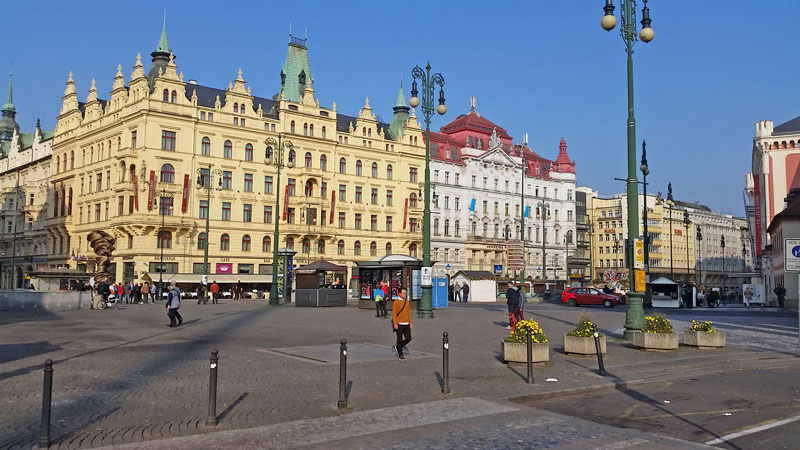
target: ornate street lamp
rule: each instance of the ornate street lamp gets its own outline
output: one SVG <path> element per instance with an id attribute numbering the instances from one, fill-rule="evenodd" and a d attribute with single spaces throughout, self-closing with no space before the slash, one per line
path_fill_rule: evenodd
<path id="1" fill-rule="evenodd" d="M 205 234 L 203 268 L 204 281 L 207 286 L 208 282 L 209 268 L 208 253 L 210 239 L 209 235 L 210 215 L 211 208 L 210 203 L 211 193 L 214 179 L 218 180 L 217 190 L 222 190 L 222 171 L 219 169 L 213 169 L 210 164 L 207 168 L 198 168 L 195 188 L 199 190 L 205 189 L 207 195 L 205 216 Z M 207 304 L 209 291 L 207 287 L 204 291 L 205 301 Z"/>
<path id="2" fill-rule="evenodd" d="M 688 229 L 690 222 L 688 210 L 684 210 L 684 216 L 683 221 L 685 229 L 687 249 L 686 248 L 687 264 L 687 286 L 690 280 L 689 249 L 689 236 Z"/>
<path id="3" fill-rule="evenodd" d="M 724 296 L 725 292 L 725 245 L 726 247 L 724 233 L 722 236 L 721 234 L 721 239 L 720 243 L 722 250 L 722 285 L 723 289 L 722 293 Z"/>
<path id="4" fill-rule="evenodd" d="M 673 240 L 672 217 L 672 213 L 674 205 L 674 199 L 673 201 L 671 182 L 668 185 L 668 196 L 666 202 L 669 208 L 669 225 L 670 247 L 670 270 L 671 280 L 674 281 L 674 275 L 673 252 Z"/>
<path id="5" fill-rule="evenodd" d="M 550 218 L 550 204 L 541 200 L 537 205 L 537 215 L 541 216 L 542 222 L 542 256 L 542 278 L 546 288 L 547 284 L 547 274 L 546 251 L 546 239 L 547 233 L 546 224 L 546 220 Z"/>
<path id="6" fill-rule="evenodd" d="M 290 169 L 294 167 L 294 160 L 288 157 L 285 163 L 283 154 L 293 150 L 293 143 L 288 140 L 282 140 L 282 135 L 279 133 L 277 141 L 274 138 L 270 137 L 265 140 L 267 147 L 265 159 L 265 165 L 275 165 L 277 175 L 274 187 L 275 197 L 275 209 L 273 213 L 274 226 L 273 245 L 272 280 L 269 301 L 270 305 L 279 305 L 278 280 L 278 256 L 280 211 L 280 172 L 282 167 L 287 167 Z"/>
<path id="7" fill-rule="evenodd" d="M 633 46 L 637 39 L 637 32 L 635 18 L 636 0 L 621 0 L 621 14 L 622 24 L 620 28 L 620 33 L 625 43 L 627 55 L 627 82 L 628 104 L 627 133 L 627 165 L 628 169 L 627 188 L 628 236 L 630 241 L 626 249 L 632 256 L 633 246 L 633 239 L 639 236 L 638 215 L 638 184 L 635 161 L 635 127 L 633 81 Z M 628 295 L 624 339 L 632 340 L 635 331 L 641 330 L 644 325 L 644 314 L 642 302 L 643 294 L 631 289 Z M 638 38 L 645 42 L 650 42 L 654 36 L 646 0 L 644 0 L 644 5 L 641 22 L 642 28 Z M 603 10 L 605 14 L 601 21 L 602 28 L 608 31 L 612 30 L 616 25 L 613 0 L 606 0 Z M 628 256 L 629 274 L 633 274 L 635 270 L 635 258 Z"/>
<path id="8" fill-rule="evenodd" d="M 421 106 L 426 125 L 425 148 L 425 164 L 423 230 L 423 256 L 422 271 L 427 273 L 427 277 L 423 276 L 422 295 L 418 308 L 418 318 L 434 318 L 432 303 L 432 289 L 430 276 L 432 271 L 430 249 L 430 217 L 431 213 L 430 206 L 431 201 L 430 190 L 430 122 L 434 112 L 434 94 L 435 86 L 439 85 L 440 89 L 438 101 L 435 111 L 441 115 L 446 113 L 445 99 L 443 91 L 444 79 L 440 73 L 431 74 L 431 67 L 429 61 L 424 70 L 416 65 L 412 70 L 413 83 L 409 103 L 411 107 L 415 108 Z M 422 85 L 422 94 L 420 100 L 417 83 L 419 79 Z"/>
<path id="9" fill-rule="evenodd" d="M 169 209 L 173 207 L 174 194 L 171 192 L 167 192 L 163 188 L 159 201 L 159 211 L 162 218 L 161 225 L 158 235 L 158 245 L 160 249 L 159 286 L 158 287 L 158 299 L 163 300 L 163 284 L 164 262 L 165 232 L 164 230 L 165 226 L 165 217 Z M 169 202 L 165 201 L 170 198 Z"/>
<path id="10" fill-rule="evenodd" d="M 696 230 L 696 238 L 698 242 L 699 260 L 698 267 L 699 273 L 699 277 L 696 277 L 696 281 L 698 286 L 702 285 L 702 240 L 703 240 L 701 227 L 697 225 Z"/>
<path id="11" fill-rule="evenodd" d="M 648 218 L 647 195 L 647 176 L 650 173 L 647 161 L 646 152 L 646 141 L 643 140 L 642 147 L 642 155 L 640 169 L 643 175 L 643 188 L 644 192 L 643 199 L 643 208 L 644 252 L 644 265 L 645 275 L 649 274 L 649 249 L 650 239 L 648 231 Z"/>

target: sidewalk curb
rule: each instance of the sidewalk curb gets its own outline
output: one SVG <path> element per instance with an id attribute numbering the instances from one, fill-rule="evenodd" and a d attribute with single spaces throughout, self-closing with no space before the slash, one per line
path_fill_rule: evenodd
<path id="1" fill-rule="evenodd" d="M 636 379 L 628 381 L 615 378 L 616 381 L 612 384 L 602 385 L 598 385 L 537 393 L 514 397 L 505 398 L 504 400 L 515 403 L 527 405 L 530 402 L 549 399 L 557 397 L 566 397 L 608 392 L 626 390 L 635 387 L 659 383 L 663 380 L 654 380 Z"/>

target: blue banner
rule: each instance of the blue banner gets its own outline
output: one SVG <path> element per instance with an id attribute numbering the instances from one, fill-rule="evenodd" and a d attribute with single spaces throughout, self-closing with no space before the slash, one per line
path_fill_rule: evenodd
<path id="1" fill-rule="evenodd" d="M 525 218 L 530 217 L 530 206 L 525 206 Z"/>
<path id="2" fill-rule="evenodd" d="M 474 212 L 475 208 L 476 200 L 475 198 L 472 198 L 470 204 L 470 208 L 468 209 L 472 212 Z"/>

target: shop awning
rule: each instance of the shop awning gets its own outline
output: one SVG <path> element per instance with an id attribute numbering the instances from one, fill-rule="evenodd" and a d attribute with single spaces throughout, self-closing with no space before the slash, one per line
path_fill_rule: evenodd
<path id="1" fill-rule="evenodd" d="M 239 282 L 246 283 L 272 283 L 272 274 L 208 274 L 208 280 L 210 284 L 215 281 L 219 284 L 224 283 L 235 283 Z M 202 283 L 203 274 L 165 273 L 146 273 L 153 282 L 158 282 L 160 278 L 166 283 L 174 280 L 178 283 Z"/>

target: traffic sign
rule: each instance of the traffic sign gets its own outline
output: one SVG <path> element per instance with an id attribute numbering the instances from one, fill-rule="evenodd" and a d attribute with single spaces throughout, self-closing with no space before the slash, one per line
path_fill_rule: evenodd
<path id="1" fill-rule="evenodd" d="M 788 272 L 800 272 L 800 239 L 784 239 L 784 270 Z"/>

